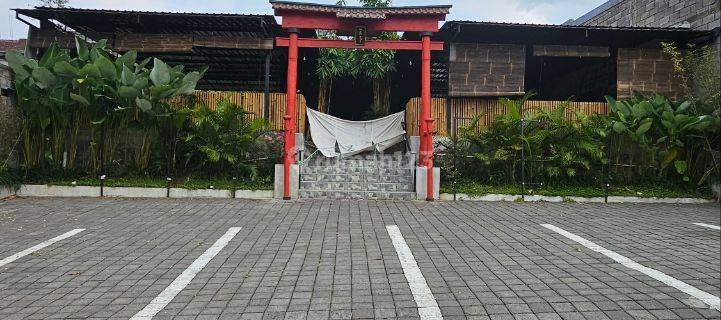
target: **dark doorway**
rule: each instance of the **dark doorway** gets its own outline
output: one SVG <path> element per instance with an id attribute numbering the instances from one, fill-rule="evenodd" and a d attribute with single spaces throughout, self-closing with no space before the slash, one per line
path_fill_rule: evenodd
<path id="1" fill-rule="evenodd" d="M 526 61 L 525 82 L 526 93 L 532 90 L 537 93 L 532 99 L 537 100 L 555 100 L 560 101 L 569 99 L 574 101 L 603 102 L 606 95 L 614 95 L 616 91 L 616 76 L 615 65 L 612 58 L 584 57 L 560 57 L 534 56 L 529 54 Z"/>
<path id="2" fill-rule="evenodd" d="M 334 79 L 328 113 L 333 116 L 343 119 L 356 121 L 361 120 L 366 120 L 366 116 L 370 110 L 372 102 L 372 86 L 369 80 L 361 78 L 347 77 Z"/>

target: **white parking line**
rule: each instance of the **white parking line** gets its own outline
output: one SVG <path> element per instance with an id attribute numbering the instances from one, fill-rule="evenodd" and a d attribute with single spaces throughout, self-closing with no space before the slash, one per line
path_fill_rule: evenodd
<path id="1" fill-rule="evenodd" d="M 443 319 L 442 315 L 436 300 L 418 266 L 410 249 L 406 243 L 399 229 L 396 225 L 390 225 L 386 227 L 400 261 L 405 276 L 408 282 L 415 301 L 419 310 L 420 319 L 425 320 L 436 320 Z"/>
<path id="2" fill-rule="evenodd" d="M 672 277 L 654 269 L 646 267 L 628 258 L 613 251 L 609 250 L 581 237 L 550 224 L 542 224 L 540 225 L 566 237 L 594 251 L 602 254 L 629 268 L 640 272 L 692 296 L 702 301 L 714 309 L 721 311 L 721 301 L 719 297 L 700 290 L 682 281 Z"/>
<path id="3" fill-rule="evenodd" d="M 713 225 L 701 223 L 692 223 L 695 225 L 700 226 L 717 230 L 721 230 L 721 227 Z"/>
<path id="4" fill-rule="evenodd" d="M 86 229 L 75 229 L 61 235 L 48 240 L 42 242 L 32 247 L 12 255 L 4 259 L 0 260 L 0 267 L 10 263 L 35 252 L 51 245 L 62 240 L 66 239 L 79 233 Z"/>
<path id="5" fill-rule="evenodd" d="M 134 315 L 131 319 L 151 319 L 174 299 L 176 295 L 182 291 L 204 267 L 234 238 L 241 229 L 240 227 L 232 227 L 186 269 L 165 289 L 144 308 Z"/>

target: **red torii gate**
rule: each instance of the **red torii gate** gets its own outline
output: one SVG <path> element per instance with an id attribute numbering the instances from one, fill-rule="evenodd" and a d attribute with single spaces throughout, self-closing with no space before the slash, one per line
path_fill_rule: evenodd
<path id="1" fill-rule="evenodd" d="M 432 50 L 443 51 L 443 42 L 431 41 L 431 35 L 439 30 L 438 23 L 444 20 L 452 6 L 365 7 L 338 6 L 270 0 L 276 16 L 282 16 L 282 27 L 288 31 L 289 37 L 285 38 L 281 37 L 276 38 L 276 46 L 288 47 L 287 96 L 287 106 L 284 118 L 284 131 L 283 198 L 287 200 L 291 199 L 290 166 L 295 162 L 296 104 L 298 47 L 313 48 L 379 49 L 398 50 L 412 50 L 421 51 L 421 109 L 419 125 L 421 134 L 418 165 L 426 168 L 427 185 L 426 189 L 427 193 L 426 200 L 430 201 L 434 200 L 433 161 L 433 120 L 431 116 L 430 60 Z M 343 40 L 299 38 L 300 29 L 312 29 L 350 31 L 360 27 L 369 32 L 419 32 L 423 40 L 417 41 L 372 40 L 361 43 L 351 40 Z"/>

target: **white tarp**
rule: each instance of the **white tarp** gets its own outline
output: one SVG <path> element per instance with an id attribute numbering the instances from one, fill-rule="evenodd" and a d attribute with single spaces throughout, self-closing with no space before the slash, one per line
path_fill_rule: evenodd
<path id="1" fill-rule="evenodd" d="M 327 157 L 335 157 L 339 155 L 351 155 L 374 149 L 382 151 L 403 140 L 405 132 L 403 128 L 404 112 L 393 114 L 379 119 L 367 121 L 350 121 L 334 117 L 308 108 L 307 112 L 312 140 L 320 152 Z"/>

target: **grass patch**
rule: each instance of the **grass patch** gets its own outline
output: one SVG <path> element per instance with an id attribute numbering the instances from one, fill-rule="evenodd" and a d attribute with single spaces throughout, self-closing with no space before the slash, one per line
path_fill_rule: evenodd
<path id="1" fill-rule="evenodd" d="M 181 188 L 194 190 L 203 189 L 225 189 L 248 190 L 272 190 L 273 186 L 269 181 L 244 181 L 242 180 L 234 181 L 227 179 L 207 179 L 185 178 L 178 178 L 170 182 L 171 188 Z M 164 188 L 169 184 L 164 178 L 140 177 L 138 178 L 109 178 L 105 180 L 105 186 L 110 187 L 134 187 L 157 188 Z M 72 178 L 52 179 L 48 181 L 28 181 L 28 183 L 53 185 L 58 186 L 99 186 L 101 181 L 97 178 L 82 177 L 80 178 Z"/>
<path id="2" fill-rule="evenodd" d="M 684 186 L 669 184 L 644 184 L 642 185 L 612 186 L 609 190 L 609 196 L 631 196 L 648 198 L 652 197 L 667 198 L 696 198 L 711 199 L 715 197 L 709 188 L 688 188 Z M 603 186 L 591 186 L 587 185 L 567 186 L 546 185 L 539 187 L 529 188 L 525 191 L 527 195 L 560 196 L 604 197 L 604 190 Z M 464 182 L 456 184 L 456 192 L 472 195 L 499 194 L 512 194 L 517 195 L 522 193 L 518 185 L 490 185 L 477 182 Z M 453 193 L 453 187 L 448 182 L 441 185 L 441 192 L 446 193 Z"/>

